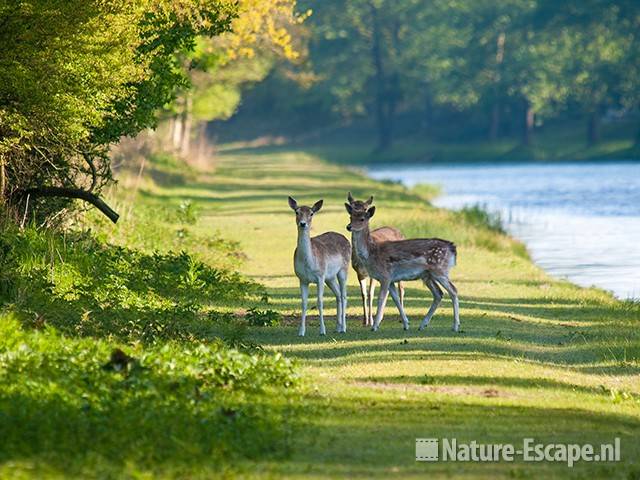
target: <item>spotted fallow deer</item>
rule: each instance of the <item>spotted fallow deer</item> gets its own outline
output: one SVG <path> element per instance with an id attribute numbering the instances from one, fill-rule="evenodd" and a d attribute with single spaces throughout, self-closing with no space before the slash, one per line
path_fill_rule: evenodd
<path id="1" fill-rule="evenodd" d="M 454 316 L 453 331 L 459 331 L 459 306 L 457 289 L 449 279 L 449 272 L 456 262 L 456 246 L 451 242 L 437 238 L 423 239 L 414 239 L 377 243 L 372 240 L 368 224 L 375 211 L 375 205 L 362 212 L 354 210 L 349 203 L 344 203 L 351 220 L 346 229 L 352 232 L 354 245 L 370 276 L 380 282 L 381 287 L 378 299 L 376 316 L 372 330 L 378 330 L 384 306 L 390 293 L 400 313 L 405 331 L 409 329 L 409 322 L 401 302 L 394 282 L 421 279 L 433 294 L 433 301 L 420 326 L 420 331 L 427 326 L 440 303 L 443 295 L 440 285 L 448 292 L 452 300 Z"/>
<path id="2" fill-rule="evenodd" d="M 363 325 L 368 326 L 373 326 L 373 302 L 375 287 L 375 283 L 368 273 L 364 262 L 359 256 L 353 240 L 353 231 L 352 233 L 352 255 L 351 260 L 352 266 L 357 275 L 360 288 L 363 306 Z M 370 232 L 371 239 L 376 243 L 391 241 L 406 239 L 399 230 L 395 228 L 387 226 L 383 226 L 375 229 Z M 354 212 L 366 212 L 373 202 L 373 195 L 366 201 L 355 200 L 351 193 L 352 192 L 348 192 L 348 202 Z M 397 287 L 399 291 L 400 302 L 404 305 L 404 286 L 399 281 Z"/>
<path id="3" fill-rule="evenodd" d="M 308 293 L 310 283 L 317 283 L 317 305 L 319 314 L 320 330 L 321 335 L 326 335 L 323 313 L 324 284 L 326 283 L 335 295 L 337 304 L 337 332 L 346 333 L 347 279 L 351 253 L 351 247 L 349 241 L 342 235 L 336 232 L 327 232 L 315 237 L 310 238 L 310 232 L 313 216 L 322 208 L 323 200 L 319 200 L 311 207 L 298 205 L 295 199 L 288 197 L 289 206 L 295 211 L 298 231 L 297 244 L 294 254 L 294 271 L 299 279 L 302 303 L 302 312 L 299 336 L 305 336 Z"/>

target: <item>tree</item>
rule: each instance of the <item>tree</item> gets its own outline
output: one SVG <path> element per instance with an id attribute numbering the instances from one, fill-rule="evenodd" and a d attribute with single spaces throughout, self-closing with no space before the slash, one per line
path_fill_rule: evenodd
<path id="1" fill-rule="evenodd" d="M 307 115 L 307 124 L 320 117 L 343 123 L 357 121 L 367 126 L 372 122 L 378 150 L 390 146 L 399 131 L 397 124 L 403 121 L 415 133 L 416 118 L 431 128 L 430 134 L 449 137 L 485 134 L 492 139 L 517 127 L 522 144 L 526 146 L 533 142 L 534 127 L 554 118 L 589 115 L 590 141 L 597 141 L 599 115 L 609 107 L 632 110 L 640 107 L 639 55 L 640 5 L 634 0 L 505 0 L 498 2 L 490 0 L 302 0 L 302 7 L 315 11 L 307 25 L 310 31 L 309 56 L 316 80 L 310 90 L 292 89 L 282 80 L 286 75 L 273 75 L 267 87 L 287 89 L 287 106 Z"/>
<path id="2" fill-rule="evenodd" d="M 175 54 L 191 50 L 198 35 L 216 35 L 228 29 L 237 9 L 232 1 L 193 0 L 182 2 L 142 0 L 138 2 L 123 0 L 94 1 L 62 0 L 37 0 L 30 2 L 6 0 L 0 6 L 0 95 L 0 200 L 13 208 L 20 206 L 45 219 L 69 205 L 69 198 L 81 198 L 91 202 L 116 221 L 118 214 L 105 207 L 98 197 L 101 188 L 111 180 L 108 146 L 123 136 L 131 136 L 156 123 L 156 111 L 174 97 L 178 88 L 186 83 Z M 57 200 L 44 202 L 41 197 L 61 197 Z"/>
<path id="3" fill-rule="evenodd" d="M 241 0 L 238 5 L 238 15 L 232 22 L 230 31 L 214 38 L 200 38 L 195 49 L 182 59 L 189 73 L 189 83 L 171 109 L 169 121 L 173 145 L 186 159 L 189 155 L 193 130 L 197 131 L 200 146 L 205 143 L 206 125 L 213 120 L 229 118 L 235 111 L 240 102 L 244 86 L 262 81 L 278 60 L 283 59 L 293 63 L 305 55 L 301 25 L 309 13 L 302 14 L 296 13 L 296 0 Z"/>
<path id="4" fill-rule="evenodd" d="M 398 106 L 403 99 L 402 76 L 399 62 L 403 30 L 409 21 L 408 14 L 417 6 L 418 2 L 396 2 L 389 0 L 358 0 L 343 2 L 333 0 L 320 3 L 313 3 L 314 14 L 311 18 L 312 39 L 310 49 L 315 69 L 321 77 L 318 88 L 325 89 L 334 102 L 333 109 L 345 118 L 370 114 L 374 115 L 378 141 L 377 149 L 384 149 L 390 146 L 393 140 L 394 121 Z"/>

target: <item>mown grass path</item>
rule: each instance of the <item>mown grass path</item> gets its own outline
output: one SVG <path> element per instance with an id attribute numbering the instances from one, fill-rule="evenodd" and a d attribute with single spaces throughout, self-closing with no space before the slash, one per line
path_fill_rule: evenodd
<path id="1" fill-rule="evenodd" d="M 608 294 L 595 289 L 584 289 L 551 278 L 525 258 L 516 254 L 511 241 L 502 237 L 480 243 L 473 237 L 487 234 L 460 222 L 460 217 L 432 208 L 397 185 L 377 183 L 356 172 L 334 166 L 300 152 L 256 154 L 228 152 L 221 154 L 216 172 L 202 178 L 201 183 L 157 192 L 158 197 L 189 198 L 203 207 L 198 229 L 221 232 L 225 237 L 239 241 L 248 258 L 241 270 L 267 286 L 273 307 L 283 313 L 287 321 L 281 328 L 254 328 L 251 339 L 298 360 L 309 387 L 304 399 L 305 427 L 294 435 L 291 458 L 284 462 L 244 464 L 241 471 L 250 476 L 401 478 L 500 476 L 522 478 L 535 476 L 637 478 L 640 474 L 640 310 L 637 304 L 616 301 Z M 360 300 L 353 271 L 349 281 L 348 334 L 333 334 L 335 301 L 327 294 L 324 308 L 329 312 L 328 335 L 320 338 L 313 308 L 305 339 L 296 336 L 300 308 L 297 281 L 291 265 L 296 239 L 294 216 L 287 206 L 286 195 L 292 195 L 303 205 L 324 198 L 324 207 L 314 220 L 315 235 L 332 229 L 346 235 L 347 216 L 343 204 L 349 189 L 357 197 L 374 194 L 377 210 L 374 225 L 397 225 L 410 235 L 438 235 L 458 242 L 459 259 L 451 277 L 460 291 L 462 334 L 453 334 L 451 305 L 447 297 L 426 331 L 416 331 L 431 299 L 418 281 L 407 284 L 406 306 L 412 323 L 410 332 L 403 332 L 391 300 L 380 332 L 374 333 L 362 326 Z M 417 463 L 414 458 L 414 440 L 419 437 L 450 438 L 487 443 L 514 443 L 518 449 L 527 436 L 546 443 L 607 443 L 619 436 L 622 444 L 622 463 L 580 463 L 572 469 L 561 463 Z"/>

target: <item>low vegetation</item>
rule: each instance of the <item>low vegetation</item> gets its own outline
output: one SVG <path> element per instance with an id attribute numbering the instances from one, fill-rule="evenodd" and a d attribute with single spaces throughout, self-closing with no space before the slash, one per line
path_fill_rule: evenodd
<path id="1" fill-rule="evenodd" d="M 267 351 L 247 338 L 249 325 L 276 325 L 281 315 L 265 307 L 268 297 L 263 286 L 229 268 L 230 258 L 237 264 L 240 257 L 237 244 L 213 237 L 202 243 L 190 230 L 199 220 L 196 204 L 183 198 L 164 210 L 141 204 L 132 211 L 125 192 L 114 200 L 129 209 L 118 245 L 110 242 L 114 237 L 98 213 L 59 232 L 31 226 L 21 229 L 7 220 L 0 231 L 0 409 L 2 416 L 0 434 L 6 442 L 0 452 L 0 476 L 81 476 L 116 477 L 146 474 L 165 476 L 204 475 L 230 468 L 239 458 L 280 457 L 287 454 L 298 414 L 294 402 L 299 382 L 293 363 L 278 354 Z M 159 172 L 175 169 L 177 164 L 157 162 L 150 171 Z M 196 242 L 206 254 L 185 251 Z"/>

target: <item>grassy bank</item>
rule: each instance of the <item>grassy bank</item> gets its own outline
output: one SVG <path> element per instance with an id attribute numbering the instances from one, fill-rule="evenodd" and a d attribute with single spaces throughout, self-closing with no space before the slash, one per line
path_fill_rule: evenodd
<path id="1" fill-rule="evenodd" d="M 43 322 L 36 315 L 58 310 L 58 304 L 26 308 L 16 303 L 4 308 L 17 312 L 4 319 L 2 404 L 4 437 L 12 440 L 1 449 L 2 475 L 60 476 L 64 474 L 199 477 L 223 472 L 230 476 L 337 478 L 507 477 L 524 479 L 534 476 L 636 478 L 640 473 L 640 359 L 640 305 L 616 300 L 606 293 L 550 278 L 530 262 L 521 244 L 482 224 L 474 212 L 456 214 L 432 208 L 421 198 L 398 185 L 374 182 L 356 172 L 322 162 L 309 153 L 283 152 L 221 153 L 215 173 L 191 172 L 176 178 L 124 183 L 116 197 L 125 221 L 116 227 L 93 221 L 93 241 L 120 244 L 126 261 L 136 273 L 125 286 L 129 296 L 114 302 L 112 314 L 104 314 L 90 331 L 73 330 L 83 324 L 83 309 Z M 292 195 L 305 205 L 324 197 L 324 207 L 314 220 L 315 233 L 332 230 L 346 234 L 347 217 L 343 205 L 348 190 L 358 197 L 375 194 L 375 225 L 393 224 L 410 236 L 440 236 L 457 242 L 460 261 L 451 276 L 460 291 L 462 334 L 451 333 L 452 311 L 447 298 L 425 332 L 415 330 L 431 299 L 417 281 L 407 284 L 406 306 L 413 328 L 403 332 L 391 302 L 379 333 L 362 328 L 355 275 L 350 274 L 348 334 L 320 336 L 313 308 L 305 339 L 296 337 L 300 298 L 291 265 L 297 230 L 285 197 Z M 414 440 L 421 437 L 454 437 L 461 441 L 521 444 L 523 436 L 550 443 L 606 443 L 621 438 L 622 463 L 579 464 L 571 469 L 560 463 L 415 463 Z M 127 301 L 133 310 L 146 303 L 143 283 L 157 294 L 152 304 L 162 311 L 193 301 L 193 311 L 171 316 L 176 333 L 122 334 L 119 306 Z M 183 287 L 159 289 L 156 267 L 145 270 L 136 258 L 151 256 L 151 265 L 164 265 L 153 257 L 153 250 L 186 250 L 191 260 L 164 274 Z M 102 368 L 114 346 L 124 349 L 145 368 L 128 376 Z M 62 246 L 43 259 L 43 271 L 69 263 Z M 249 307 L 258 308 L 260 318 L 282 319 L 279 326 L 248 326 Z M 296 378 L 275 351 L 294 361 L 303 380 L 298 388 L 288 387 Z M 99 441 L 85 452 L 71 453 L 74 438 L 89 446 L 97 431 Z M 211 313 L 231 315 L 225 329 Z M 64 296 L 53 281 L 57 302 L 75 302 Z M 76 267 L 84 276 L 93 276 L 89 265 Z M 331 314 L 335 303 L 328 295 L 324 306 Z M 73 467 L 65 467 L 61 458 L 71 455 Z M 227 274 L 206 277 L 209 268 Z M 113 330 L 99 329 L 112 318 Z M 220 382 L 219 364 L 228 375 Z M 235 342 L 233 327 L 243 328 Z"/>

